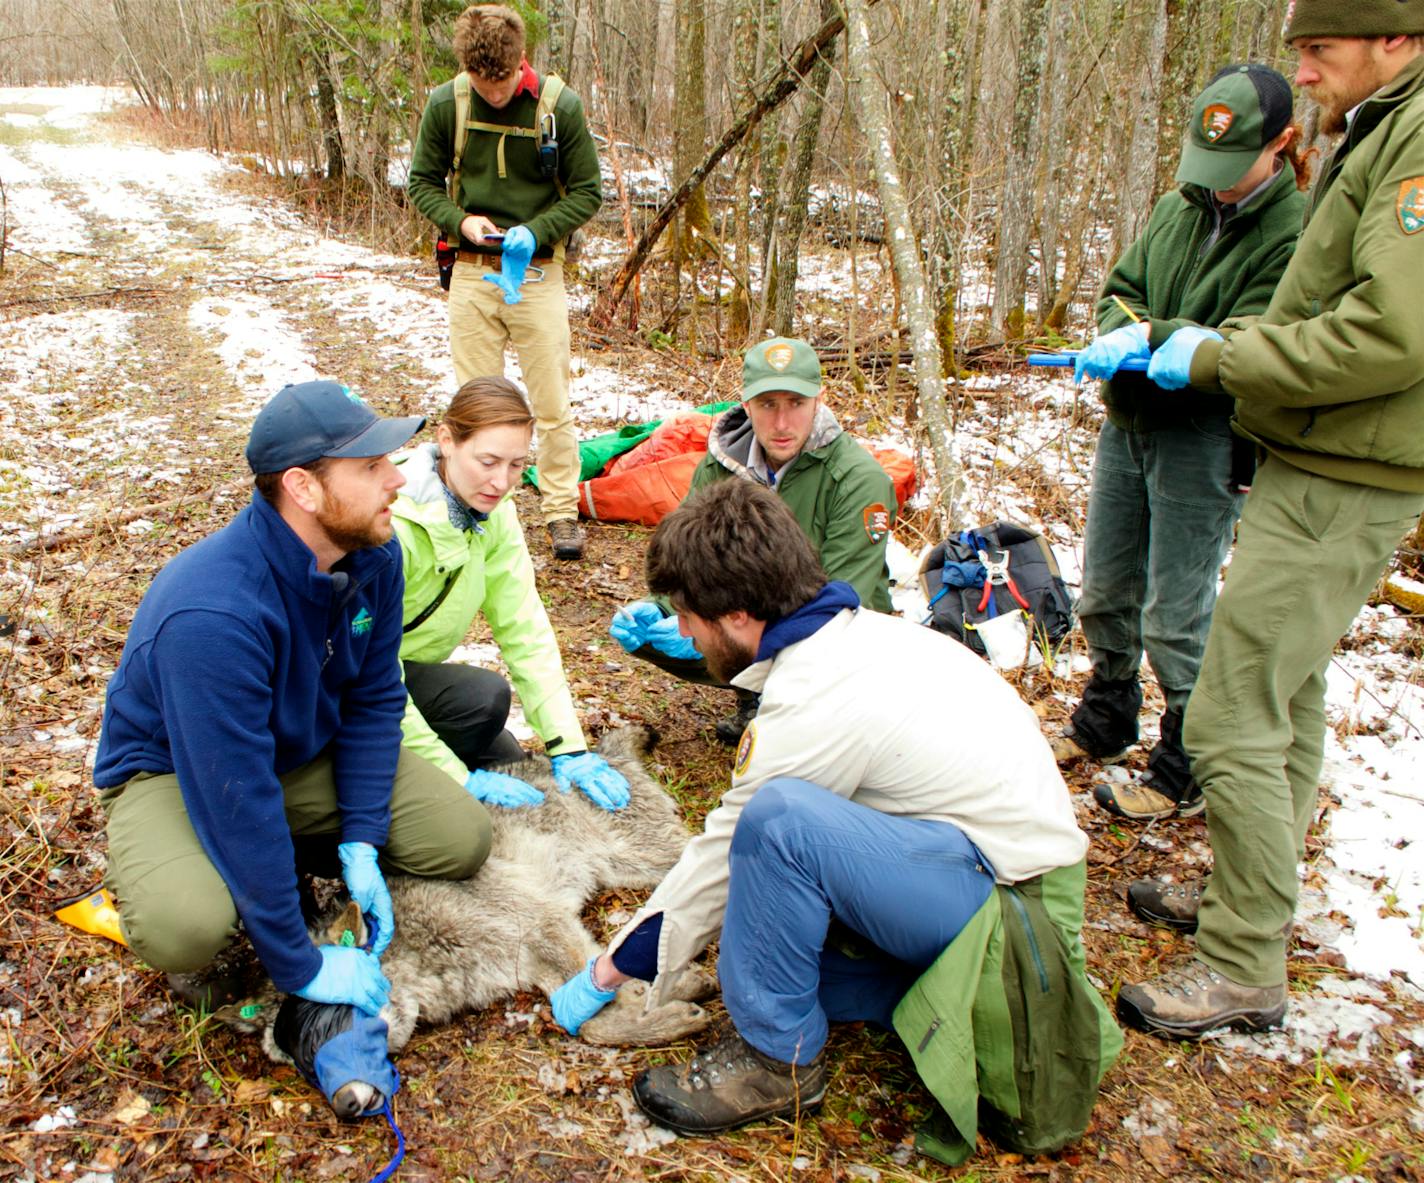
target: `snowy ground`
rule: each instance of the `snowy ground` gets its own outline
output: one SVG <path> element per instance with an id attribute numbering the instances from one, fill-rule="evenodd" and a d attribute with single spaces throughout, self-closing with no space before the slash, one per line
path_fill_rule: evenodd
<path id="1" fill-rule="evenodd" d="M 227 459 L 256 407 L 283 383 L 319 376 L 346 380 L 378 406 L 437 414 L 454 389 L 446 361 L 445 304 L 429 265 L 321 237 L 291 208 L 244 192 L 241 167 L 200 151 L 176 151 L 101 139 L 94 113 L 124 98 L 117 92 L 72 87 L 65 90 L 0 90 L 0 172 L 8 198 L 9 262 L 34 261 L 68 278 L 93 274 L 93 288 L 159 288 L 170 294 L 160 313 L 137 298 L 74 301 L 59 312 L 5 307 L 0 339 L 0 544 L 21 543 L 93 518 L 100 509 L 159 500 L 197 467 Z M 1326 796 L 1334 801 L 1324 832 L 1325 853 L 1305 869 L 1299 924 L 1323 948 L 1336 949 L 1346 972 L 1309 993 L 1294 992 L 1287 1030 L 1267 1037 L 1220 1040 L 1220 1055 L 1235 1065 L 1248 1056 L 1348 1063 L 1367 1058 L 1397 999 L 1424 1000 L 1424 692 L 1409 644 L 1414 627 L 1389 606 L 1365 608 L 1330 670 Z M 1035 520 L 1049 490 L 1060 511 L 1044 524 L 1070 582 L 1075 584 L 1096 417 L 1091 397 L 1063 381 L 1015 375 L 970 380 L 959 441 L 972 491 L 970 518 Z M 578 422 L 587 434 L 697 405 L 717 396 L 706 376 L 645 353 L 639 361 L 584 351 L 574 357 L 573 399 Z M 186 376 L 196 356 L 215 361 L 228 380 L 194 379 L 198 424 L 155 395 Z M 843 255 L 803 262 L 806 290 L 852 295 Z M 1406 1052 L 1392 1066 L 1413 1093 L 1424 1091 L 1424 1072 Z M 67 718 L 54 726 L 55 739 L 86 747 L 95 736 Z M 7 559 L 1 590 L 7 600 L 31 575 Z M 1207 853 L 1199 842 L 1179 849 L 1182 871 L 1189 874 Z M 856 270 L 863 283 L 882 280 L 881 264 L 867 259 Z M 616 261 L 617 251 L 595 243 L 587 258 Z M 912 446 L 890 416 L 886 438 Z M 1406 1033 L 1424 1058 L 1424 1027 Z M 128 527 L 137 534 L 161 526 L 141 519 Z M 900 565 L 912 576 L 916 556 L 902 553 Z M 1171 843 L 1169 827 L 1143 840 Z M 832 389 L 830 403 L 848 402 L 848 391 Z"/>

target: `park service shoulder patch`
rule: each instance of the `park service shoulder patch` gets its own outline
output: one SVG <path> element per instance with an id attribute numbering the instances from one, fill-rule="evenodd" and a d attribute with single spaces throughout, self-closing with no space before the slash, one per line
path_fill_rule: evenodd
<path id="1" fill-rule="evenodd" d="M 1401 181 L 1397 205 L 1397 214 L 1400 225 L 1405 234 L 1411 235 L 1424 229 L 1424 175 Z"/>
<path id="2" fill-rule="evenodd" d="M 1234 120 L 1234 115 L 1231 109 L 1224 104 L 1216 103 L 1205 108 L 1202 115 L 1202 132 L 1208 142 L 1215 143 L 1229 130 Z"/>
<path id="3" fill-rule="evenodd" d="M 742 735 L 737 747 L 734 767 L 734 775 L 743 775 L 748 767 L 755 749 L 756 737 L 756 723 L 754 718 L 748 724 Z"/>
<path id="4" fill-rule="evenodd" d="M 872 543 L 880 543 L 890 531 L 890 515 L 886 506 L 879 502 L 868 505 L 863 512 L 863 524 L 867 536 Z"/>

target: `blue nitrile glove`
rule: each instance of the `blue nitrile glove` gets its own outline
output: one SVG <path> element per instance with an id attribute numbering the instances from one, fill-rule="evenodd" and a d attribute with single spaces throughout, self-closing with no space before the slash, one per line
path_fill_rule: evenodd
<path id="1" fill-rule="evenodd" d="M 609 627 L 610 634 L 629 654 L 646 644 L 650 644 L 667 657 L 696 660 L 702 656 L 691 638 L 681 635 L 677 615 L 665 616 L 658 605 L 650 601 L 640 600 L 619 609 Z"/>
<path id="2" fill-rule="evenodd" d="M 639 600 L 620 608 L 615 614 L 610 624 L 609 631 L 611 637 L 616 640 L 625 651 L 631 653 L 646 644 L 648 629 L 665 618 L 659 605 L 647 600 Z"/>
<path id="3" fill-rule="evenodd" d="M 509 775 L 489 770 L 478 769 L 469 771 L 465 783 L 466 790 L 478 800 L 509 808 L 543 804 L 544 796 L 542 792 L 526 782 Z"/>
<path id="4" fill-rule="evenodd" d="M 666 656 L 677 659 L 692 660 L 700 659 L 702 655 L 691 637 L 682 635 L 679 628 L 679 618 L 675 615 L 664 618 L 647 629 L 646 641 Z"/>
<path id="5" fill-rule="evenodd" d="M 314 1002 L 353 1005 L 372 1015 L 377 1015 L 388 1000 L 390 985 L 381 970 L 376 956 L 359 948 L 335 945 L 319 947 L 323 965 L 310 982 L 294 994 Z"/>
<path id="6" fill-rule="evenodd" d="M 390 895 L 377 863 L 377 854 L 374 846 L 365 842 L 344 842 L 338 848 L 344 881 L 351 895 L 363 912 L 374 917 L 376 928 L 375 940 L 371 952 L 378 959 L 390 943 L 394 932 L 394 920 Z"/>
<path id="7" fill-rule="evenodd" d="M 1132 358 L 1148 359 L 1151 354 L 1149 343 L 1149 325 L 1144 322 L 1130 324 L 1111 331 L 1097 338 L 1086 348 L 1080 352 L 1075 363 L 1074 379 L 1078 384 L 1086 377 L 1101 380 L 1111 379 L 1125 360 Z"/>
<path id="8" fill-rule="evenodd" d="M 554 777 L 561 791 L 568 792 L 575 785 L 596 805 L 607 811 L 614 811 L 626 805 L 630 799 L 629 784 L 625 777 L 610 766 L 604 758 L 596 753 L 586 751 L 553 756 L 551 760 Z"/>
<path id="9" fill-rule="evenodd" d="M 523 224 L 508 229 L 504 237 L 501 261 L 501 271 L 499 275 L 486 274 L 483 279 L 494 284 L 504 292 L 504 302 L 509 306 L 521 301 L 519 289 L 524 281 L 528 267 L 536 247 L 536 241 L 531 231 Z"/>
<path id="10" fill-rule="evenodd" d="M 1147 377 L 1158 386 L 1168 390 L 1178 390 L 1188 385 L 1192 358 L 1198 346 L 1205 340 L 1222 340 L 1221 335 L 1213 330 L 1196 326 L 1185 326 L 1173 332 L 1166 342 L 1153 353 L 1147 372 Z"/>
<path id="11" fill-rule="evenodd" d="M 599 989 L 593 978 L 593 968 L 597 960 L 596 956 L 589 959 L 585 966 L 549 996 L 555 1021 L 571 1035 L 577 1035 L 583 1023 L 595 1015 L 616 996 L 616 990 L 606 991 Z"/>

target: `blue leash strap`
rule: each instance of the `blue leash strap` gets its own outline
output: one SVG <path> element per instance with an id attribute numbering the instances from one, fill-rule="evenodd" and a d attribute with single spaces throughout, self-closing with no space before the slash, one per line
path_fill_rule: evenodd
<path id="1" fill-rule="evenodd" d="M 397 1140 L 397 1145 L 394 1155 L 385 1167 L 372 1179 L 370 1183 L 385 1183 L 393 1176 L 403 1160 L 405 1151 L 405 1141 L 402 1132 L 394 1118 L 390 1101 L 386 1100 L 378 1112 L 386 1119 Z"/>

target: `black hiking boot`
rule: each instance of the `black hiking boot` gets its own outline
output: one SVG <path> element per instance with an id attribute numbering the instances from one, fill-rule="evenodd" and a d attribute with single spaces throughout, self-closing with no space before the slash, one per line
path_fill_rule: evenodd
<path id="1" fill-rule="evenodd" d="M 633 1095 L 641 1110 L 656 1123 L 679 1133 L 693 1135 L 715 1133 L 758 1120 L 777 1117 L 794 1118 L 818 1109 L 824 1096 L 826 1072 L 823 1053 L 808 1064 L 793 1065 L 770 1058 L 749 1045 L 733 1030 L 711 1047 L 698 1051 L 686 1065 L 664 1065 L 645 1070 L 633 1083 Z"/>
<path id="2" fill-rule="evenodd" d="M 240 937 L 230 942 L 209 965 L 188 973 L 167 973 L 166 979 L 167 988 L 178 1000 L 191 1007 L 210 1013 L 254 994 L 263 981 L 265 974 L 249 942 Z"/>
<path id="3" fill-rule="evenodd" d="M 756 715 L 760 701 L 760 695 L 737 690 L 737 709 L 733 714 L 717 721 L 715 725 L 715 733 L 718 740 L 725 745 L 732 746 L 738 744 L 747 726 Z"/>

